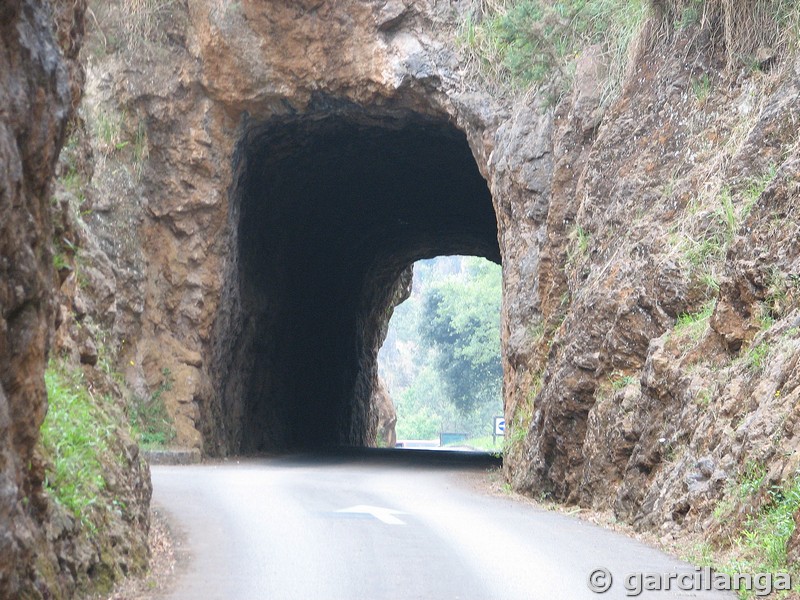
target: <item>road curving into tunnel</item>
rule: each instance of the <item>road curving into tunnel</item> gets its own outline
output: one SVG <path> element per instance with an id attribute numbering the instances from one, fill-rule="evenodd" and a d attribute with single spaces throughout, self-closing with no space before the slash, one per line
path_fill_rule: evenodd
<path id="1" fill-rule="evenodd" d="M 159 466 L 152 469 L 155 505 L 167 514 L 182 543 L 184 558 L 168 596 L 171 600 L 342 599 L 438 599 L 571 600 L 633 597 L 638 574 L 683 575 L 685 584 L 691 576 L 702 586 L 703 572 L 632 539 L 567 516 L 486 491 L 486 486 L 476 484 L 494 464 L 492 457 L 446 452 L 352 450 L 328 455 L 307 454 L 175 467 Z M 638 598 L 736 598 L 730 593 L 682 590 L 673 576 L 670 591 L 644 592 Z M 599 587 L 607 584 L 610 575 L 611 589 L 600 595 L 589 590 L 590 576 Z"/>

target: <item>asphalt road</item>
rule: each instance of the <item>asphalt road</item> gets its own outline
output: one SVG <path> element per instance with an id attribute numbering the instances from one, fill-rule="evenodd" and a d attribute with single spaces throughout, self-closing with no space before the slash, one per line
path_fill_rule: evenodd
<path id="1" fill-rule="evenodd" d="M 488 465 L 487 459 L 458 453 L 400 451 L 352 452 L 335 456 L 296 456 L 190 466 L 153 466 L 154 501 L 168 516 L 187 554 L 168 597 L 174 600 L 319 600 L 486 599 L 567 600 L 625 598 L 638 587 L 635 573 L 697 573 L 693 568 L 640 543 L 582 521 L 483 491 L 475 482 Z M 671 581 L 672 592 L 644 592 L 637 598 L 734 598 L 729 593 L 680 591 L 676 580 Z M 601 595 L 592 593 L 586 585 L 591 572 L 602 566 L 614 577 L 611 590 Z"/>

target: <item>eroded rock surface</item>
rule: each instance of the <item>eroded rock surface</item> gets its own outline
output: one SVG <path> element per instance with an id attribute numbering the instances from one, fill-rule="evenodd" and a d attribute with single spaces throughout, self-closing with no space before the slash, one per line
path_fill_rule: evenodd
<path id="1" fill-rule="evenodd" d="M 96 247 L 66 198 L 64 185 L 53 186 L 52 180 L 68 125 L 81 98 L 84 72 L 77 58 L 83 36 L 84 2 L 34 2 L 11 0 L 0 7 L 0 174 L 0 416 L 0 598 L 66 598 L 99 586 L 108 588 L 116 576 L 145 569 L 148 555 L 146 541 L 150 487 L 148 470 L 138 457 L 138 447 L 122 431 L 111 434 L 108 442 L 118 462 L 106 466 L 103 495 L 113 495 L 117 509 L 96 518 L 97 531 L 91 532 L 73 514 L 54 500 L 44 481 L 52 466 L 38 441 L 48 406 L 44 378 L 48 355 L 62 355 L 77 368 L 85 364 L 87 380 L 98 397 L 121 398 L 112 380 L 93 368 L 99 360 L 97 341 L 85 325 L 93 319 L 112 321 L 116 292 L 113 265 Z M 54 260 L 53 241 L 72 247 L 72 255 Z M 82 251 L 80 283 L 75 269 L 78 249 Z M 117 420 L 123 420 L 124 406 L 113 406 Z"/>
<path id="2" fill-rule="evenodd" d="M 42 496 L 42 470 L 31 468 L 35 444 L 46 409 L 44 378 L 45 359 L 52 335 L 55 312 L 52 259 L 50 244 L 49 194 L 52 175 L 64 135 L 66 121 L 79 97 L 80 87 L 75 60 L 82 32 L 82 3 L 75 3 L 75 8 L 47 3 L 11 0 L 0 7 L 0 103 L 3 107 L 0 117 L 0 231 L 0 527 L 0 596 L 11 598 L 44 583 L 31 581 L 19 565 L 32 565 L 38 550 L 46 549 L 41 525 L 47 505 Z M 54 11 L 62 39 L 56 40 L 52 31 Z"/>
<path id="3" fill-rule="evenodd" d="M 504 473 L 516 488 L 600 509 L 667 536 L 714 526 L 710 514 L 751 462 L 767 470 L 764 486 L 795 476 L 798 332 L 798 65 L 778 43 L 755 69 L 744 70 L 728 60 L 740 45 L 742 24 L 717 12 L 688 27 L 674 26 L 684 2 L 654 2 L 621 91 L 611 102 L 606 94 L 610 68 L 599 46 L 582 49 L 569 90 L 555 103 L 534 94 L 515 96 L 488 91 L 464 65 L 456 38 L 463 4 L 417 1 L 314 2 L 192 0 L 138 13 L 133 3 L 98 2 L 84 57 L 87 93 L 79 115 L 94 134 L 92 212 L 82 218 L 97 240 L 92 294 L 76 295 L 76 313 L 107 312 L 127 382 L 140 395 L 160 390 L 176 422 L 179 444 L 212 454 L 345 443 L 374 444 L 378 428 L 376 355 L 411 261 L 441 253 L 465 251 L 503 262 L 504 292 L 502 331 L 505 409 L 511 436 Z M 41 372 L 52 304 L 45 244 L 47 223 L 36 220 L 46 181 L 31 173 L 28 216 L 30 238 L 3 250 L 2 257 L 33 247 L 4 282 L 6 331 L 31 345 L 5 354 Z M 37 381 L 7 368 L 3 381 L 16 461 L 32 448 L 42 391 Z M 53 165 L 59 118 L 25 141 L 24 159 Z M 91 364 L 96 354 L 91 339 L 73 339 L 78 360 Z M 51 81 L 49 106 L 67 106 L 69 93 Z M 4 471 L 16 487 L 25 484 L 18 463 Z M 33 413 L 11 397 L 30 397 Z M 167 371 L 175 384 L 163 388 Z"/>
<path id="4" fill-rule="evenodd" d="M 148 143 L 131 229 L 142 264 L 126 274 L 145 308 L 131 313 L 126 360 L 129 379 L 151 389 L 165 365 L 187 382 L 170 401 L 181 427 L 181 442 L 213 453 L 320 443 L 371 443 L 375 440 L 374 359 L 396 278 L 410 260 L 449 249 L 502 257 L 504 269 L 503 350 L 506 413 L 516 441 L 509 448 L 505 471 L 515 486 L 570 502 L 613 508 L 619 515 L 648 527 L 681 527 L 687 515 L 704 515 L 751 452 L 762 453 L 762 443 L 730 442 L 717 406 L 738 416 L 772 413 L 779 389 L 763 391 L 772 375 L 747 365 L 748 348 L 787 343 L 785 373 L 792 363 L 797 293 L 789 279 L 796 270 L 796 187 L 794 118 L 796 73 L 785 54 L 769 64 L 769 72 L 741 73 L 727 63 L 724 28 L 667 28 L 683 4 L 659 4 L 644 31 L 619 98 L 609 104 L 605 95 L 609 70 L 601 47 L 587 47 L 578 59 L 573 87 L 554 108 L 533 94 L 516 100 L 485 91 L 468 76 L 454 38 L 459 8 L 423 2 L 220 4 L 205 0 L 161 15 L 168 28 L 133 56 L 115 50 L 90 59 L 89 81 L 104 79 L 102 100 L 145 123 Z M 460 129 L 488 186 L 497 226 L 497 251 L 488 247 L 486 234 L 450 226 L 460 219 L 480 225 L 469 201 L 449 205 L 446 191 L 435 189 L 451 167 L 425 151 Z M 681 314 L 698 314 L 716 299 L 699 340 L 672 332 Z M 708 484 L 686 484 L 704 457 L 715 462 Z M 781 307 L 763 308 L 774 300 L 770 272 L 782 282 Z M 693 85 L 707 75 L 710 94 L 699 98 Z M 757 316 L 765 309 L 777 323 L 765 332 Z M 321 414 L 325 416 L 305 434 L 295 428 Z M 107 222 L 113 225 L 125 207 L 108 207 Z M 433 237 L 425 238 L 414 219 L 429 224 Z M 411 188 L 418 181 L 432 191 L 429 198 Z M 737 375 L 743 382 L 733 390 L 726 382 Z M 781 418 L 763 426 L 774 434 Z"/>
<path id="5" fill-rule="evenodd" d="M 612 508 L 617 515 L 642 527 L 676 535 L 687 528 L 730 528 L 710 515 L 720 498 L 735 487 L 749 461 L 769 471 L 764 487 L 796 476 L 797 441 L 785 424 L 792 421 L 797 390 L 793 375 L 798 347 L 797 329 L 798 209 L 797 130 L 789 125 L 797 115 L 797 72 L 790 62 L 779 72 L 743 77 L 725 69 L 725 55 L 697 38 L 677 33 L 641 55 L 620 100 L 610 107 L 598 129 L 587 134 L 578 111 L 556 111 L 555 166 L 546 241 L 540 247 L 541 256 L 559 257 L 555 264 L 542 262 L 537 276 L 540 290 L 551 284 L 556 293 L 541 309 L 544 320 L 560 313 L 562 320 L 552 335 L 539 340 L 538 392 L 526 412 L 528 433 L 520 461 L 506 466 L 511 479 L 524 489 L 597 508 Z M 699 100 L 691 84 L 707 72 L 714 73 L 714 94 Z"/>

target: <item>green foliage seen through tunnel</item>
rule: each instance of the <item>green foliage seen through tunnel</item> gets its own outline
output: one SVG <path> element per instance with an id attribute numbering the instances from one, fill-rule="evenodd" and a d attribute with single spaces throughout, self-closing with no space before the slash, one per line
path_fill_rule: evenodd
<path id="1" fill-rule="evenodd" d="M 494 416 L 502 414 L 500 344 L 501 267 L 482 258 L 453 256 L 421 261 L 415 264 L 413 289 L 410 298 L 396 308 L 379 361 L 381 374 L 387 383 L 398 411 L 397 439 L 433 439 L 442 431 L 466 433 L 471 439 L 491 436 Z"/>

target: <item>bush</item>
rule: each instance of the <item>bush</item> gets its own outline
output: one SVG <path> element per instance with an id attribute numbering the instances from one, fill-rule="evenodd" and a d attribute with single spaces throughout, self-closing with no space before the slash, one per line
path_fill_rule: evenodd
<path id="1" fill-rule="evenodd" d="M 715 519 L 722 521 L 730 518 L 746 506 L 760 503 L 756 510 L 751 513 L 730 539 L 730 547 L 717 555 L 711 545 L 705 544 L 699 554 L 686 557 L 702 565 L 712 566 L 718 571 L 732 575 L 739 573 L 790 573 L 794 581 L 798 577 L 797 564 L 789 561 L 787 554 L 788 543 L 795 530 L 794 516 L 800 508 L 800 479 L 796 476 L 778 485 L 771 485 L 764 491 L 767 474 L 764 466 L 751 461 L 747 463 L 738 478 L 729 484 L 725 498 L 719 502 L 714 512 Z M 745 599 L 752 598 L 754 593 L 742 590 L 738 597 Z M 776 598 L 786 598 L 780 592 Z"/>

